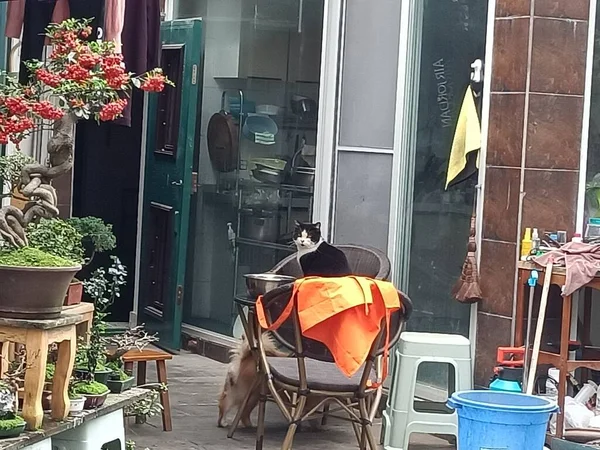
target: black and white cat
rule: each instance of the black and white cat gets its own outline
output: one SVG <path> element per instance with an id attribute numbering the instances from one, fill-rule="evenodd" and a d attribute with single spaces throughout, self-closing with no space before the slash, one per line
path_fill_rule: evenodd
<path id="1" fill-rule="evenodd" d="M 305 277 L 311 276 L 326 277 L 339 277 L 351 275 L 351 271 L 346 256 L 342 251 L 326 242 L 322 236 L 320 223 L 301 223 L 296 221 L 293 239 L 298 251 L 297 254 L 298 261 L 303 271 Z"/>

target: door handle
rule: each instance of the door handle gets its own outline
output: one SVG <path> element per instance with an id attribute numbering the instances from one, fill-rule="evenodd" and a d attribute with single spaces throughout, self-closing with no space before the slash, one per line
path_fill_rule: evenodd
<path id="1" fill-rule="evenodd" d="M 179 181 L 175 181 L 171 182 L 172 185 L 177 186 L 181 186 L 183 184 L 182 180 L 177 180 Z"/>

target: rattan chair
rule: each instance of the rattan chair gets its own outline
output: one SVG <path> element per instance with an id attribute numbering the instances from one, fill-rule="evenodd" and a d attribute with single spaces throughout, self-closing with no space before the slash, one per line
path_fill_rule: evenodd
<path id="1" fill-rule="evenodd" d="M 391 265 L 389 260 L 385 254 L 376 249 L 365 246 L 351 245 L 336 245 L 336 247 L 343 251 L 346 256 L 353 275 L 363 276 L 381 280 L 387 280 L 391 271 Z M 270 272 L 292 276 L 300 279 L 303 275 L 301 268 L 297 260 L 297 254 L 295 253 L 280 261 Z"/>
<path id="2" fill-rule="evenodd" d="M 330 352 L 323 344 L 303 336 L 301 332 L 295 304 L 294 309 L 288 320 L 278 329 L 271 332 L 275 339 L 284 347 L 292 352 L 294 356 L 290 358 L 268 357 L 262 347 L 262 341 L 259 340 L 259 350 L 261 371 L 265 376 L 261 387 L 256 448 L 262 449 L 264 434 L 265 408 L 267 396 L 273 399 L 289 423 L 288 431 L 282 446 L 283 450 L 291 449 L 296 431 L 300 423 L 314 419 L 322 418 L 323 414 L 351 422 L 361 450 L 366 449 L 376 450 L 377 444 L 372 431 L 372 423 L 377 412 L 382 393 L 382 386 L 374 387 L 368 381 L 378 379 L 381 374 L 383 356 L 386 351 L 386 320 L 382 321 L 381 331 L 373 343 L 365 365 L 356 375 L 349 379 L 338 369 Z M 271 323 L 278 318 L 291 298 L 293 286 L 287 285 L 274 290 L 264 296 L 263 303 L 267 320 Z M 388 351 L 398 340 L 404 324 L 412 312 L 412 302 L 407 296 L 400 292 L 403 308 L 391 315 Z M 307 407 L 307 398 L 312 403 Z"/>

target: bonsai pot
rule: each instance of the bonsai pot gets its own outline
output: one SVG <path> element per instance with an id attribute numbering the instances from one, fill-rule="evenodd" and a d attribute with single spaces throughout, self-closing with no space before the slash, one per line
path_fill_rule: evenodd
<path id="1" fill-rule="evenodd" d="M 51 319 L 59 317 L 69 286 L 75 275 L 81 269 L 80 265 L 73 267 L 28 267 L 0 266 L 0 310 L 0 317 L 22 319 Z"/>
<path id="2" fill-rule="evenodd" d="M 51 410 L 52 391 L 45 389 L 42 393 L 42 408 L 45 412 Z M 20 388 L 19 387 L 18 394 L 19 406 L 20 410 L 23 406 L 24 394 L 24 389 Z"/>
<path id="3" fill-rule="evenodd" d="M 75 368 L 74 371 L 75 376 L 78 380 L 82 380 L 86 379 L 88 374 L 89 374 L 89 370 L 85 368 Z"/>
<path id="4" fill-rule="evenodd" d="M 130 389 L 134 386 L 135 381 L 135 377 L 130 377 L 126 380 L 122 380 L 116 379 L 118 380 L 111 379 L 106 383 L 112 393 L 119 394 L 126 391 Z"/>
<path id="5" fill-rule="evenodd" d="M 65 296 L 64 306 L 70 306 L 80 304 L 82 299 L 83 293 L 83 283 L 77 280 L 73 280 L 70 284 L 68 290 L 66 297 Z"/>
<path id="6" fill-rule="evenodd" d="M 84 407 L 85 410 L 95 409 L 101 407 L 104 403 L 109 393 L 108 389 L 105 393 L 97 395 L 93 395 L 83 394 L 84 398 L 85 398 Z"/>
<path id="7" fill-rule="evenodd" d="M 107 383 L 112 373 L 112 369 L 106 369 L 106 368 L 102 370 L 97 369 L 95 372 L 94 379 L 98 382 L 107 385 Z"/>
<path id="8" fill-rule="evenodd" d="M 0 438 L 14 438 L 18 436 L 25 431 L 26 424 L 24 420 L 20 423 L 18 423 L 11 428 L 5 429 L 5 423 L 9 421 L 0 420 Z M 12 419 L 11 422 L 15 419 Z"/>
<path id="9" fill-rule="evenodd" d="M 86 399 L 83 395 L 82 397 L 75 399 L 70 399 L 70 410 L 69 415 L 74 416 L 81 414 L 81 413 L 84 409 L 85 403 L 86 403 Z"/>

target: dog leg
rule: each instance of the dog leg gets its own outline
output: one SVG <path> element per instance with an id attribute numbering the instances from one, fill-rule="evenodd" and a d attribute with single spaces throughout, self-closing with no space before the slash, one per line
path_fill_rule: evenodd
<path id="1" fill-rule="evenodd" d="M 253 427 L 251 419 L 251 414 L 258 404 L 259 398 L 259 393 L 255 390 L 251 395 L 245 407 L 241 417 L 241 421 L 244 427 L 249 428 Z"/>
<path id="2" fill-rule="evenodd" d="M 226 419 L 227 414 L 230 408 L 230 404 L 229 399 L 225 390 L 221 395 L 219 400 L 219 404 L 218 406 L 219 410 L 217 426 L 220 428 L 228 426 Z"/>

